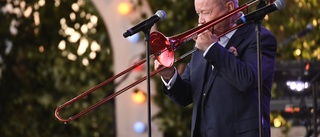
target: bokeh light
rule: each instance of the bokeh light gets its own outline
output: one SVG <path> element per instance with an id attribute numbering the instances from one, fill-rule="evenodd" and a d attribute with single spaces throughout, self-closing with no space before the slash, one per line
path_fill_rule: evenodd
<path id="1" fill-rule="evenodd" d="M 142 133 L 146 131 L 146 125 L 142 122 L 138 121 L 140 122 L 136 122 L 134 125 L 134 131 L 137 133 Z"/>
<path id="2" fill-rule="evenodd" d="M 135 103 L 140 104 L 146 101 L 146 95 L 143 91 L 139 90 L 135 90 L 132 95 L 132 98 Z"/>
<path id="3" fill-rule="evenodd" d="M 140 37 L 139 33 L 137 33 L 127 38 L 129 42 L 133 43 L 137 43 L 139 41 Z"/>
<path id="4" fill-rule="evenodd" d="M 118 12 L 122 15 L 128 15 L 131 11 L 132 9 L 129 3 L 123 2 L 119 4 L 118 7 Z"/>
<path id="5" fill-rule="evenodd" d="M 282 125 L 280 120 L 278 119 L 280 118 L 276 118 L 273 120 L 274 126 L 275 127 L 280 127 Z"/>

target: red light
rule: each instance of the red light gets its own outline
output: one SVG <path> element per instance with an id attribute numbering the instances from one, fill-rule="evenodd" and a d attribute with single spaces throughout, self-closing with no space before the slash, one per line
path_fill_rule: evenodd
<path id="1" fill-rule="evenodd" d="M 285 112 L 289 113 L 293 113 L 294 111 L 295 110 L 291 107 L 286 107 L 285 110 Z"/>
<path id="2" fill-rule="evenodd" d="M 143 70 L 143 65 L 140 65 L 136 67 L 135 66 L 134 71 L 139 72 Z"/>
<path id="3" fill-rule="evenodd" d="M 297 108 L 294 108 L 295 113 L 296 112 L 300 112 L 300 108 L 299 107 L 295 107 Z"/>
<path id="4" fill-rule="evenodd" d="M 308 62 L 305 66 L 305 70 L 309 70 L 310 66 L 310 64 Z"/>

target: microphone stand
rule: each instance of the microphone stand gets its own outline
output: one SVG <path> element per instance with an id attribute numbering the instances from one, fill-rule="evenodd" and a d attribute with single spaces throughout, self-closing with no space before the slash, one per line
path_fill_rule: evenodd
<path id="1" fill-rule="evenodd" d="M 261 65 L 261 56 L 262 58 L 261 51 L 261 38 L 260 34 L 261 30 L 261 20 L 257 21 L 255 21 L 256 29 L 257 46 L 257 55 L 258 77 L 258 99 L 259 115 L 259 137 L 263 137 L 263 123 L 262 121 L 264 120 L 262 116 L 263 112 L 262 99 L 262 77 L 261 70 L 262 72 Z"/>
<path id="2" fill-rule="evenodd" d="M 150 55 L 150 30 L 153 24 L 154 23 L 150 23 L 147 21 L 145 26 L 146 26 L 144 30 L 143 31 L 144 35 L 145 33 L 145 40 L 147 48 L 146 50 L 146 54 L 147 70 L 147 95 L 148 101 L 147 99 L 148 115 L 148 137 L 151 137 L 151 101 L 150 90 L 151 92 L 150 87 L 150 57 L 149 59 Z"/>
<path id="3" fill-rule="evenodd" d="M 261 65 L 262 61 L 261 44 L 261 38 L 260 34 L 261 30 L 261 23 L 266 14 L 265 11 L 262 10 L 256 14 L 254 19 L 256 35 L 257 45 L 257 64 L 258 70 L 257 68 L 258 74 L 257 78 L 258 80 L 258 103 L 259 127 L 259 137 L 264 137 L 263 130 L 263 122 L 265 122 L 264 118 L 263 117 L 263 113 L 262 98 L 263 94 L 262 87 L 262 70 Z M 259 9 L 266 6 L 267 5 L 267 1 L 263 0 L 261 0 L 259 4 L 257 5 L 257 9 Z"/>

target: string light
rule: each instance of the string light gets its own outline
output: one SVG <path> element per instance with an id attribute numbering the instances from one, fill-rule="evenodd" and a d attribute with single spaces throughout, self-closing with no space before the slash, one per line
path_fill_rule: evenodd
<path id="1" fill-rule="evenodd" d="M 301 52 L 301 50 L 300 49 L 296 49 L 294 52 L 295 57 L 296 56 L 300 56 Z"/>
<path id="2" fill-rule="evenodd" d="M 277 128 L 281 126 L 282 125 L 280 120 L 278 119 L 280 118 L 276 118 L 273 120 L 274 126 L 274 127 L 278 127 Z"/>
<path id="3" fill-rule="evenodd" d="M 127 15 L 131 12 L 132 8 L 131 8 L 130 4 L 126 3 L 127 2 L 123 2 L 119 4 L 118 7 L 118 12 L 122 15 Z"/>
<path id="4" fill-rule="evenodd" d="M 139 121 L 135 123 L 134 126 L 134 131 L 137 133 L 142 133 L 146 131 L 146 125 L 142 122 Z"/>
<path id="5" fill-rule="evenodd" d="M 137 43 L 139 41 L 140 37 L 139 33 L 137 33 L 127 38 L 129 42 L 133 43 Z"/>
<path id="6" fill-rule="evenodd" d="M 42 45 L 40 46 L 39 47 L 39 52 L 42 53 L 44 52 L 44 46 Z"/>
<path id="7" fill-rule="evenodd" d="M 88 34 L 95 34 L 98 30 L 94 27 L 97 27 L 98 23 L 98 16 L 86 12 L 81 10 L 80 8 L 85 4 L 83 0 L 78 0 L 78 2 L 71 5 L 71 7 L 73 11 L 69 13 L 69 18 L 62 18 L 60 19 L 60 23 L 61 29 L 59 30 L 59 34 L 64 37 L 68 39 L 66 40 L 61 40 L 58 45 L 58 50 L 59 48 L 62 52 L 62 56 L 63 56 L 72 61 L 77 61 L 78 57 L 82 56 L 81 59 L 82 65 L 87 66 L 90 64 L 89 60 L 91 59 L 92 60 L 96 58 L 97 54 L 97 52 L 101 51 L 101 47 L 99 43 L 95 40 L 91 41 L 85 37 Z M 78 45 L 77 49 L 76 54 L 73 53 L 67 50 L 71 50 L 67 48 L 69 44 L 74 45 Z M 83 23 L 77 22 L 77 18 L 86 19 L 88 23 Z M 74 22 L 74 26 L 68 26 L 67 21 L 68 20 Z M 60 4 L 60 0 L 56 0 L 55 6 L 59 6 Z M 35 20 L 37 26 L 38 22 L 36 17 Z M 43 0 L 41 1 L 44 2 Z M 88 54 L 85 53 L 90 53 Z"/>
<path id="8" fill-rule="evenodd" d="M 132 93 L 132 98 L 135 103 L 140 104 L 145 102 L 146 100 L 146 96 L 144 92 L 140 90 L 136 89 L 135 88 L 133 95 Z"/>
<path id="9" fill-rule="evenodd" d="M 82 61 L 82 63 L 84 66 L 88 66 L 89 64 L 89 60 L 86 58 L 85 57 Z"/>
<path id="10" fill-rule="evenodd" d="M 78 4 L 77 3 L 73 3 L 71 7 L 73 10 L 73 11 L 78 12 L 80 8 Z"/>

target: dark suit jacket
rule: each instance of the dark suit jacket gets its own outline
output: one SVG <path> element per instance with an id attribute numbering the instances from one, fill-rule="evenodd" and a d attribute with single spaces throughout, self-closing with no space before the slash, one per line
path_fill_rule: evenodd
<path id="1" fill-rule="evenodd" d="M 193 103 L 193 112 L 191 130 L 192 137 L 194 132 L 198 110 L 201 111 L 201 118 L 205 123 L 201 130 L 204 131 L 207 137 L 259 137 L 258 105 L 257 54 L 257 47 L 255 25 L 251 23 L 239 28 L 231 38 L 225 48 L 217 43 L 211 47 L 205 57 L 203 57 L 203 52 L 199 51 L 194 52 L 191 59 L 182 75 L 178 76 L 173 86 L 168 90 L 164 87 L 164 92 L 176 103 L 183 106 Z M 264 120 L 263 122 L 265 137 L 270 137 L 270 123 L 269 110 L 272 84 L 275 67 L 275 58 L 277 46 L 276 39 L 269 31 L 262 27 L 261 32 L 262 66 L 262 94 L 263 116 Z M 209 86 L 203 86 L 207 61 L 215 67 L 209 79 Z M 238 57 L 228 51 L 231 46 L 237 48 Z"/>

